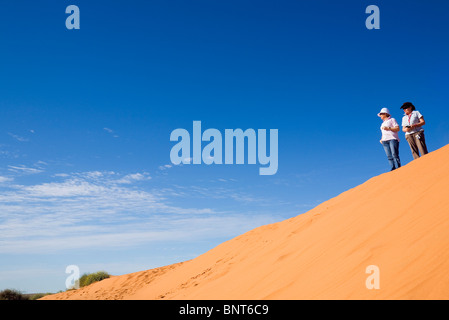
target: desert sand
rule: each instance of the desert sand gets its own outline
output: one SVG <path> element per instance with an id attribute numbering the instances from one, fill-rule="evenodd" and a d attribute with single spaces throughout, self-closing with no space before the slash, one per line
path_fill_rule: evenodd
<path id="1" fill-rule="evenodd" d="M 449 145 L 413 161 L 395 171 L 382 174 L 325 202 L 306 213 L 281 222 L 260 227 L 221 244 L 213 249 L 191 260 L 169 266 L 113 277 L 80 289 L 43 297 L 47 299 L 227 299 L 235 300 L 244 299 L 356 299 L 449 299 Z M 367 288 L 367 279 L 375 275 L 380 288 Z M 378 274 L 367 273 L 367 267 L 373 265 L 378 268 Z"/>

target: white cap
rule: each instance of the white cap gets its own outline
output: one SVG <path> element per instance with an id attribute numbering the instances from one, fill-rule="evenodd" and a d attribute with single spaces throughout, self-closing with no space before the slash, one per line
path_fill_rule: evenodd
<path id="1" fill-rule="evenodd" d="M 382 108 L 380 112 L 379 111 L 378 115 L 380 118 L 380 114 L 385 113 L 389 115 L 391 115 L 389 109 L 387 108 Z"/>

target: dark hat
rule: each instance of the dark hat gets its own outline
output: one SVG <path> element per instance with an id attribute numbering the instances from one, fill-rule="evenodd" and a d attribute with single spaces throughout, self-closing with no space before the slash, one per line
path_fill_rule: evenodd
<path id="1" fill-rule="evenodd" d="M 410 107 L 412 107 L 412 111 L 415 110 L 415 106 L 410 102 L 405 102 L 401 107 L 401 109 L 406 109 Z"/>

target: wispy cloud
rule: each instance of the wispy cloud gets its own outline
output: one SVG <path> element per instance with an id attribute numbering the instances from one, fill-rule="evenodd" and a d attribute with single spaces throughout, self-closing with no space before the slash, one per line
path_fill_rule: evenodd
<path id="1" fill-rule="evenodd" d="M 151 183 L 148 173 L 121 174 L 114 172 L 91 171 L 87 172 L 53 175 L 54 181 L 29 185 L 9 183 L 7 188 L 0 189 L 0 233 L 2 237 L 0 244 L 0 253 L 15 252 L 46 252 L 71 248 L 114 246 L 131 246 L 154 241 L 188 239 L 214 236 L 218 232 L 210 225 L 220 225 L 220 232 L 232 234 L 236 232 L 236 226 L 240 226 L 243 232 L 248 224 L 256 228 L 255 223 L 267 222 L 265 215 L 255 219 L 239 214 L 218 211 L 214 208 L 201 206 L 173 205 L 170 200 L 176 193 L 153 192 L 153 188 L 138 188 L 136 184 L 142 182 Z M 19 167 L 19 171 L 25 168 Z"/>
<path id="2" fill-rule="evenodd" d="M 21 165 L 15 166 L 9 165 L 8 168 L 8 170 L 13 172 L 25 174 L 35 174 L 43 172 L 44 170 L 41 168 L 25 167 L 27 166 Z"/>
<path id="3" fill-rule="evenodd" d="M 12 150 L 10 146 L 8 145 L 0 144 L 0 158 L 15 159 L 19 158 L 19 154 L 18 154 L 17 150 Z"/>
<path id="4" fill-rule="evenodd" d="M 135 173 L 133 174 L 129 174 L 115 181 L 116 183 L 121 184 L 130 184 L 134 182 L 141 181 L 150 180 L 151 178 L 148 173 Z"/>
<path id="5" fill-rule="evenodd" d="M 3 183 L 13 181 L 13 178 L 8 177 L 0 176 L 0 183 Z"/>
<path id="6" fill-rule="evenodd" d="M 14 176 L 21 177 L 25 174 L 34 174 L 43 172 L 47 165 L 45 162 L 38 162 L 31 166 L 17 165 L 8 167 L 10 175 L 0 176 L 0 233 L 2 237 L 0 243 L 0 253 L 44 253 L 79 248 L 98 248 L 122 246 L 129 247 L 161 241 L 188 241 L 196 239 L 205 239 L 234 236 L 263 224 L 275 222 L 275 214 L 257 212 L 256 207 L 261 208 L 270 204 L 269 199 L 255 197 L 244 190 L 237 190 L 232 178 L 219 178 L 212 182 L 213 189 L 203 184 L 193 185 L 165 185 L 159 176 L 153 180 L 148 172 L 121 173 L 113 171 L 62 172 L 44 176 L 44 182 L 24 184 Z M 172 165 L 162 165 L 158 171 L 170 170 Z M 222 206 L 218 202 L 227 204 Z"/>
<path id="7" fill-rule="evenodd" d="M 8 136 L 9 135 L 16 140 L 20 142 L 27 142 L 30 140 L 28 139 L 15 134 L 8 132 Z"/>
<path id="8" fill-rule="evenodd" d="M 118 138 L 119 136 L 114 132 L 115 131 L 109 128 L 105 127 L 102 129 L 105 131 L 114 137 L 114 138 Z"/>

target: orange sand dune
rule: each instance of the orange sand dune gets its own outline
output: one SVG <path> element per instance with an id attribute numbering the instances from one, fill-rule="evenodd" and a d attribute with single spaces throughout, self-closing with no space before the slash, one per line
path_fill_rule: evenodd
<path id="1" fill-rule="evenodd" d="M 308 212 L 285 221 L 257 228 L 222 244 L 195 259 L 169 266 L 110 278 L 78 290 L 47 296 L 46 299 L 310 299 L 449 299 L 449 146 L 445 146 L 396 170 L 373 178 L 361 185 L 325 202 Z M 371 264 L 378 267 L 379 289 L 368 289 L 366 283 L 371 274 L 366 271 Z"/>

